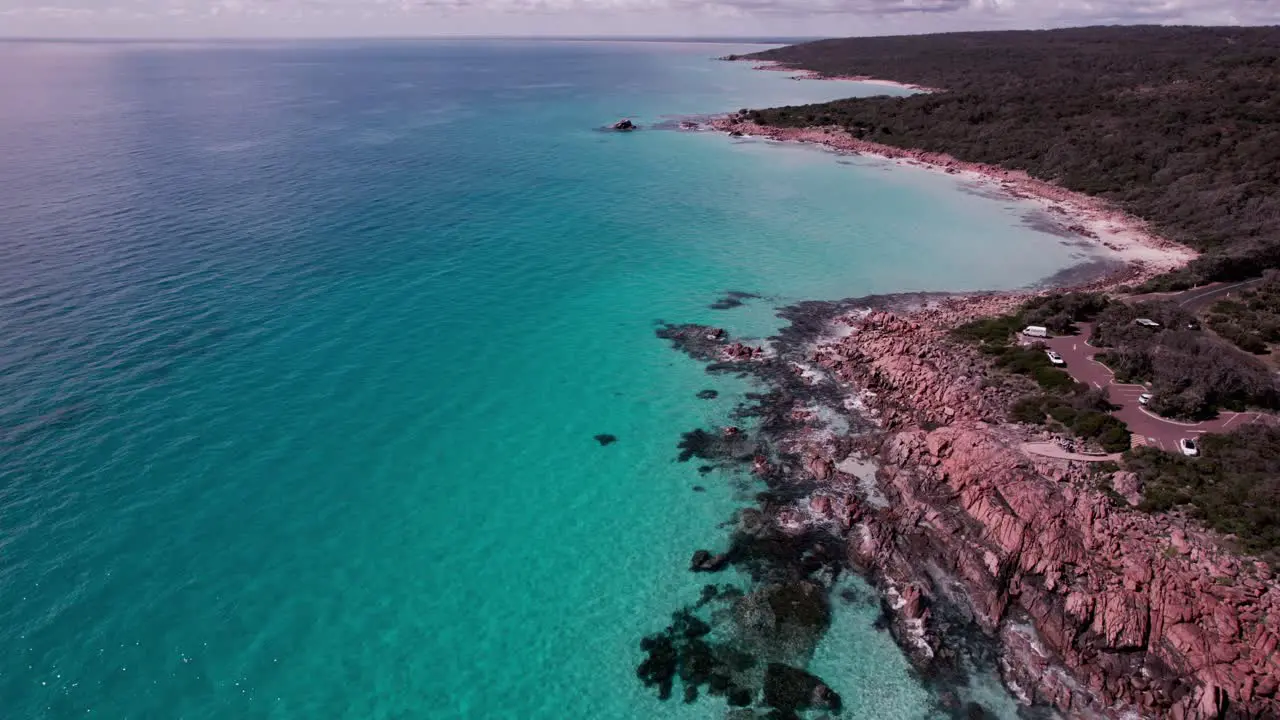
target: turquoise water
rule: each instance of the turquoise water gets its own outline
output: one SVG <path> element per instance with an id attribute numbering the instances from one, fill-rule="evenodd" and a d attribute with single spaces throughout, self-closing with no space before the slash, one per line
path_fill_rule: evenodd
<path id="1" fill-rule="evenodd" d="M 724 522 L 752 489 L 674 461 L 680 432 L 722 423 L 746 382 L 708 375 L 653 336 L 654 320 L 710 321 L 759 335 L 777 327 L 771 308 L 789 301 L 904 290 L 1017 287 L 1081 260 L 1080 250 L 1025 228 L 1018 206 L 968 195 L 950 177 L 723 136 L 650 130 L 623 136 L 592 129 L 626 115 L 646 125 L 671 115 L 820 100 L 884 88 L 791 80 L 708 58 L 744 48 L 703 45 L 466 42 L 277 45 L 0 45 L 0 348 L 0 697 L 11 718 L 718 718 L 723 702 L 661 703 L 635 679 L 639 638 L 660 628 L 707 580 L 686 572 L 691 550 L 725 543 Z M 867 603 L 838 603 L 835 625 L 813 663 L 846 700 L 846 717 L 921 718 L 931 705 Z M 728 288 L 768 297 L 731 311 L 706 308 Z M 722 391 L 715 401 L 694 399 L 704 387 Z M 592 440 L 600 432 L 620 438 L 607 448 Z"/>

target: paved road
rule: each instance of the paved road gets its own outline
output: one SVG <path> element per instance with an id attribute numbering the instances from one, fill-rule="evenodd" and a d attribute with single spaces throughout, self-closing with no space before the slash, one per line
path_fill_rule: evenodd
<path id="1" fill-rule="evenodd" d="M 1122 299 L 1128 302 L 1154 301 L 1163 300 L 1172 301 L 1195 314 L 1216 302 L 1254 287 L 1263 282 L 1264 278 L 1258 278 L 1241 282 L 1231 283 L 1218 282 L 1185 291 L 1168 293 L 1153 293 L 1129 296 Z"/>
<path id="2" fill-rule="evenodd" d="M 1107 388 L 1111 402 L 1121 407 L 1112 413 L 1127 424 L 1135 437 L 1135 445 L 1146 444 L 1178 453 L 1178 440 L 1209 432 L 1223 432 L 1241 425 L 1259 421 L 1263 416 L 1259 413 L 1239 413 L 1224 411 L 1214 420 L 1196 423 L 1187 423 L 1163 418 L 1144 409 L 1138 401 L 1138 396 L 1149 390 L 1140 385 L 1116 383 L 1110 369 L 1092 359 L 1098 350 L 1085 343 L 1093 328 L 1087 323 L 1080 323 L 1080 335 L 1049 338 L 1045 344 L 1060 354 L 1067 364 L 1065 369 L 1078 381 L 1100 388 Z"/>

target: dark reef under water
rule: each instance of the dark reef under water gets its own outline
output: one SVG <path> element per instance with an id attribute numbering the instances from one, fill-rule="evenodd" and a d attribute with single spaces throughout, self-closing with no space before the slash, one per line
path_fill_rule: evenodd
<path id="1" fill-rule="evenodd" d="M 747 300 L 762 298 L 758 294 L 747 292 L 730 290 L 726 292 L 721 298 L 709 305 L 709 309 L 720 310 L 725 310 L 743 306 Z"/>
<path id="2" fill-rule="evenodd" d="M 720 553 L 699 548 L 691 560 L 690 571 L 716 573 L 731 567 L 750 580 L 744 585 L 706 585 L 697 600 L 675 611 L 666 627 L 640 641 L 644 657 L 637 669 L 638 678 L 665 700 L 677 694 L 687 703 L 706 696 L 724 700 L 729 718 L 783 720 L 840 714 L 846 702 L 827 683 L 807 670 L 819 642 L 831 626 L 833 600 L 878 603 L 880 610 L 875 628 L 893 631 L 885 597 L 836 587 L 838 579 L 851 569 L 844 534 L 823 524 L 798 529 L 778 521 L 818 487 L 799 457 L 785 451 L 787 442 L 813 429 L 792 411 L 800 407 L 826 406 L 849 420 L 851 434 L 871 431 L 874 426 L 844 409 L 842 392 L 831 383 L 807 383 L 790 368 L 838 314 L 861 308 L 904 309 L 948 297 L 950 293 L 914 293 L 825 302 L 805 302 L 780 309 L 779 316 L 789 323 L 770 339 L 773 355 L 737 358 L 731 348 L 736 344 L 724 331 L 704 325 L 659 323 L 656 335 L 704 366 L 707 372 L 754 378 L 764 386 L 761 392 L 747 394 L 725 419 L 750 427 L 696 428 L 682 434 L 677 446 L 679 462 L 700 458 L 699 475 L 718 469 L 747 488 L 751 477 L 765 486 L 754 495 L 754 503 L 738 510 L 728 522 L 727 549 Z M 916 678 L 932 692 L 938 714 L 957 719 L 992 717 L 981 704 L 964 699 L 971 670 L 995 668 L 994 643 L 977 631 L 962 608 L 936 607 L 936 618 L 950 627 L 957 649 L 923 671 L 915 669 Z M 1042 716 L 1038 711 L 1027 710 L 1026 717 Z"/>

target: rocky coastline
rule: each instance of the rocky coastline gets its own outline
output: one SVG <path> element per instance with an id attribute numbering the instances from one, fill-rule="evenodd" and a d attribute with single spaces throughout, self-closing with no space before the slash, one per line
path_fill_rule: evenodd
<path id="1" fill-rule="evenodd" d="M 687 433 L 681 448 L 713 462 L 748 464 L 770 489 L 737 519 L 729 552 L 696 555 L 694 571 L 747 568 L 762 585 L 746 597 L 798 585 L 815 599 L 844 570 L 869 578 L 880 592 L 886 625 L 948 715 L 983 718 L 982 709 L 955 694 L 975 664 L 993 667 L 1032 717 L 1052 713 L 1081 718 L 1259 718 L 1280 716 L 1280 626 L 1280 591 L 1270 566 L 1225 550 L 1220 539 L 1172 516 L 1149 515 L 1131 507 L 1142 491 L 1130 473 L 1091 471 L 1082 464 L 1025 456 L 1017 448 L 1036 431 L 1005 422 L 1006 410 L 1018 391 L 991 381 L 974 351 L 951 340 L 947 331 L 968 319 L 1010 310 L 1027 294 L 921 295 L 805 303 L 782 311 L 791 324 L 767 344 L 747 344 L 707 325 L 664 326 L 658 334 L 714 372 L 750 373 L 770 387 L 739 413 L 759 421 L 751 431 Z M 1105 288 L 1146 272 L 1130 268 L 1090 287 Z M 747 655 L 773 644 L 795 648 L 795 642 L 773 637 Z M 749 683 L 730 687 L 739 701 L 750 697 Z M 799 643 L 811 649 L 824 625 Z M 764 552 L 774 542 L 790 549 Z M 804 651 L 790 660 L 802 668 Z"/>
<path id="2" fill-rule="evenodd" d="M 727 551 L 697 550 L 689 570 L 712 574 L 733 567 L 751 578 L 748 588 L 707 585 L 698 601 L 677 612 L 666 631 L 645 639 L 641 678 L 665 697 L 682 681 L 686 702 L 704 692 L 726 698 L 731 718 L 797 718 L 809 710 L 839 712 L 841 699 L 803 667 L 829 623 L 831 597 L 841 572 L 856 572 L 878 590 L 883 623 L 935 697 L 937 713 L 960 719 L 990 716 L 963 691 L 972 672 L 996 672 L 1028 717 L 1224 719 L 1280 717 L 1280 588 L 1273 567 L 1230 550 L 1230 542 L 1178 516 L 1140 512 L 1142 485 L 1132 472 L 1026 455 L 1018 447 L 1042 431 L 1008 422 L 1008 407 L 1026 390 L 989 375 L 976 349 L 954 342 L 948 331 L 971 319 L 1009 312 L 1034 292 L 1019 293 L 913 294 L 801 303 L 779 311 L 789 324 L 768 341 L 738 339 L 713 326 L 663 324 L 656 334 L 713 372 L 753 376 L 766 388 L 734 413 L 732 427 L 690 431 L 680 440 L 680 460 L 701 459 L 700 474 L 717 467 L 753 474 L 768 488 L 731 520 Z M 1067 232 L 1109 248 L 1121 262 L 1104 277 L 1058 289 L 1111 290 L 1180 267 L 1196 254 L 1151 232 L 1143 222 L 1100 200 L 1002 168 L 861 141 L 839 128 L 761 127 L 740 114 L 711 119 L 709 128 L 732 135 L 817 144 L 840 153 L 863 154 L 960 175 L 1010 197 L 1039 202 Z"/>
<path id="3" fill-rule="evenodd" d="M 889 507 L 850 530 L 850 562 L 882 576 L 885 588 L 905 588 L 904 620 L 920 620 L 919 660 L 945 645 L 945 637 L 931 632 L 927 607 L 938 599 L 961 610 L 984 634 L 999 639 L 1003 680 L 1026 703 L 1052 706 L 1072 717 L 1172 717 L 1176 718 L 1277 717 L 1280 656 L 1276 656 L 1280 592 L 1268 565 L 1232 554 L 1217 539 L 1173 517 L 1140 513 L 1118 496 L 1140 494 L 1133 477 L 1118 471 L 1098 476 L 1078 463 L 1030 458 L 1016 450 L 1026 431 L 1003 421 L 1009 398 L 987 382 L 978 360 L 947 338 L 947 330 L 990 309 L 958 302 L 903 315 L 880 312 L 849 320 L 850 334 L 814 348 L 811 360 L 842 383 L 871 391 L 867 401 L 880 420 L 880 431 L 861 439 L 861 450 L 878 459 L 878 489 L 890 500 Z"/>

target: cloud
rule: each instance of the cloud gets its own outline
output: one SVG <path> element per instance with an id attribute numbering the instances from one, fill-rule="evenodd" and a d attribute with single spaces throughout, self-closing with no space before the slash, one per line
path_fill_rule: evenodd
<path id="1" fill-rule="evenodd" d="M 0 0 L 0 34 L 224 34 L 314 35 L 375 34 L 426 35 L 457 32 L 505 34 L 625 34 L 650 33 L 681 34 L 843 35 L 1014 27 L 1049 27 L 1090 24 L 1175 23 L 1198 24 L 1280 24 L 1280 0 Z"/>

